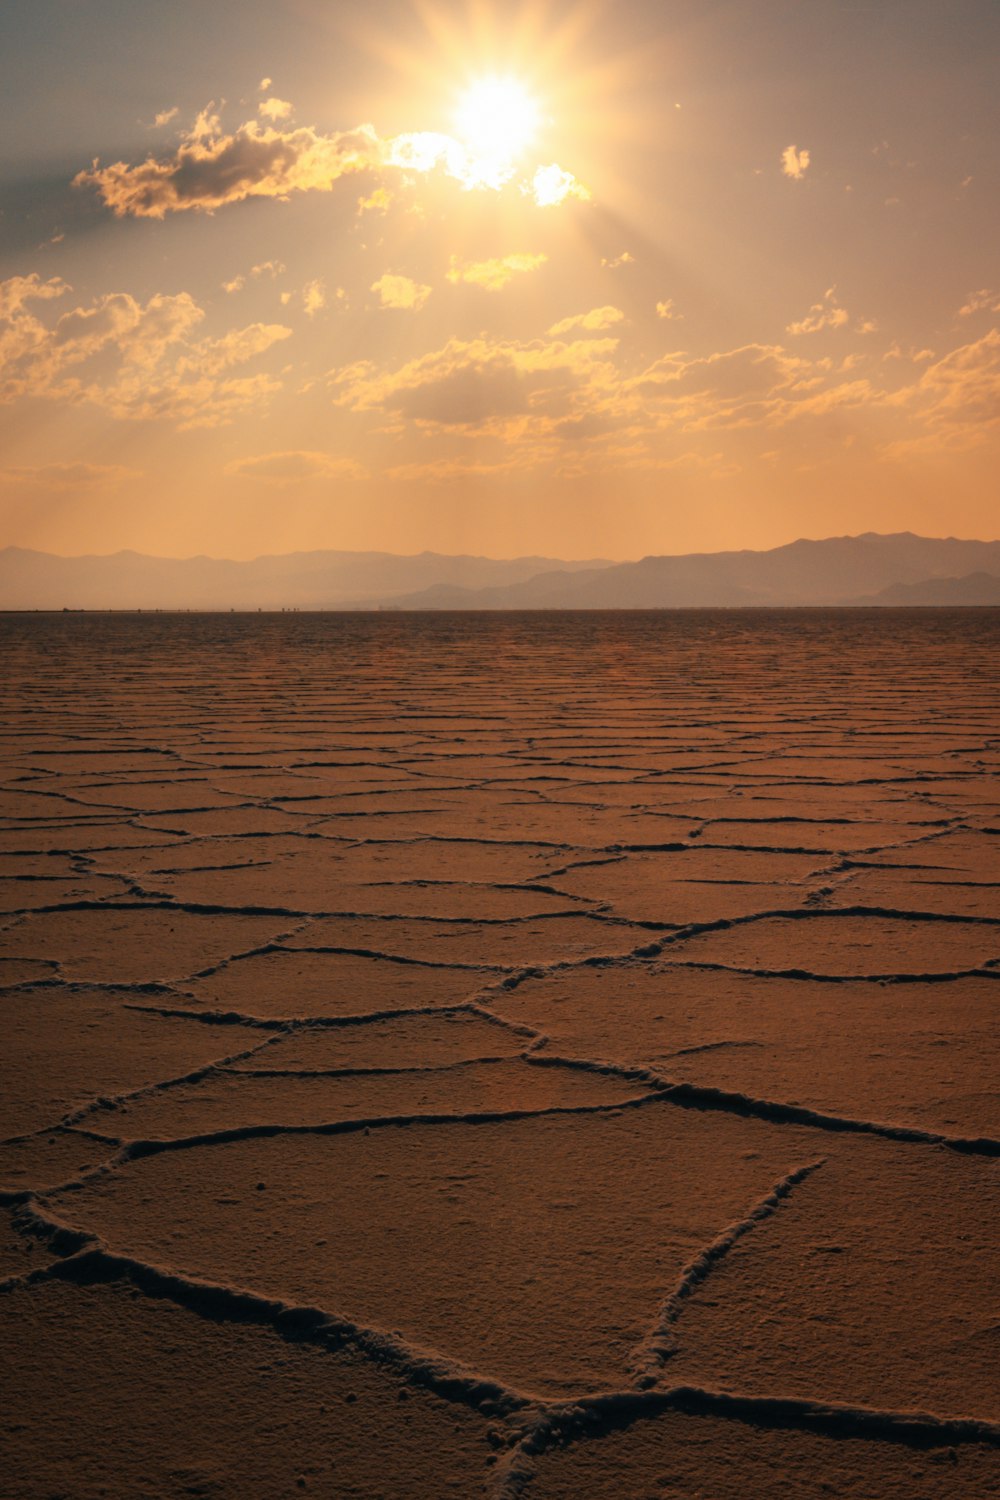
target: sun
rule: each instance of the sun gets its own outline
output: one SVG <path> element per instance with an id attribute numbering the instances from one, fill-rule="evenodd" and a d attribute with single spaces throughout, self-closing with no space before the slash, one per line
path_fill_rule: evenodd
<path id="1" fill-rule="evenodd" d="M 512 170 L 516 161 L 533 143 L 540 124 L 540 112 L 537 102 L 517 79 L 503 76 L 481 78 L 471 85 L 460 100 L 454 123 L 458 139 L 485 169 L 501 174 Z"/>

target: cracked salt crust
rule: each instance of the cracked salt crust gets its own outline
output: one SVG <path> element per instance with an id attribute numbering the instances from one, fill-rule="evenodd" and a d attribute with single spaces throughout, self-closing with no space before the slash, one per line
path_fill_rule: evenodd
<path id="1" fill-rule="evenodd" d="M 879 618 L 761 613 L 532 619 L 9 617 L 0 624 L 14 697 L 0 733 L 0 988 L 10 1069 L 0 1168 L 5 1217 L 0 1307 L 18 1363 L 5 1441 L 22 1496 L 343 1493 L 388 1500 L 689 1494 L 823 1496 L 932 1500 L 1000 1494 L 1000 1399 L 994 1381 L 995 1161 L 1000 1145 L 994 1058 L 1000 955 L 996 614 Z"/>

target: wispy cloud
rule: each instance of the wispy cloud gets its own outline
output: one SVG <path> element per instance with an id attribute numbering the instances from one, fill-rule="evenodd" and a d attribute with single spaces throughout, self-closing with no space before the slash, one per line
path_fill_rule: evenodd
<path id="1" fill-rule="evenodd" d="M 536 270 L 547 262 L 546 254 L 514 253 L 503 257 L 468 263 L 462 262 L 459 257 L 452 255 L 446 277 L 453 284 L 468 283 L 492 292 L 500 291 L 517 276 Z"/>
<path id="2" fill-rule="evenodd" d="M 367 471 L 354 459 L 316 451 L 292 450 L 271 453 L 235 460 L 225 466 L 226 476 L 252 480 L 266 485 L 286 485 L 325 479 L 364 479 Z"/>
<path id="3" fill-rule="evenodd" d="M 959 316 L 967 318 L 981 312 L 994 313 L 1000 313 L 1000 292 L 985 288 L 969 295 L 966 301 L 959 311 Z"/>
<path id="4" fill-rule="evenodd" d="M 786 331 L 794 336 L 808 335 L 830 329 L 844 328 L 850 322 L 850 314 L 838 303 L 835 286 L 826 291 L 822 300 L 812 305 L 807 315 L 803 318 L 789 324 Z"/>
<path id="5" fill-rule="evenodd" d="M 240 273 L 228 281 L 222 283 L 223 290 L 229 294 L 233 294 L 244 289 L 247 284 L 248 278 L 257 279 L 266 276 L 274 278 L 284 274 L 287 268 L 282 262 L 275 260 L 270 260 L 253 266 L 247 274 Z"/>

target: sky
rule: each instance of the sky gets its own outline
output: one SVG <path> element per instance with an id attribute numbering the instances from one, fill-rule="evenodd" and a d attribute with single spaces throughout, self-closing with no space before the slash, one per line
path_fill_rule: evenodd
<path id="1" fill-rule="evenodd" d="M 1000 9 L 995 0 L 506 0 L 506 4 L 310 0 L 3 0 L 0 17 L 0 542 L 71 555 L 119 551 L 242 558 L 317 548 L 625 559 L 653 553 L 769 547 L 798 538 L 897 530 L 993 539 L 1000 535 Z"/>

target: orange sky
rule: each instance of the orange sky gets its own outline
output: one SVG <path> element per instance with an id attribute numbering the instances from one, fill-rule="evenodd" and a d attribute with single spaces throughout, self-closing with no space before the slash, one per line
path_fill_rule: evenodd
<path id="1" fill-rule="evenodd" d="M 645 553 L 748 546 L 868 529 L 996 537 L 1000 423 L 1000 294 L 996 67 L 1000 14 L 992 0 L 628 1 L 616 4 L 436 5 L 375 0 L 348 27 L 344 7 L 318 0 L 137 6 L 127 0 L 7 0 L 0 21 L 0 87 L 8 116 L 0 174 L 0 541 L 70 554 L 119 550 L 242 557 L 316 547 L 625 558 Z"/>

